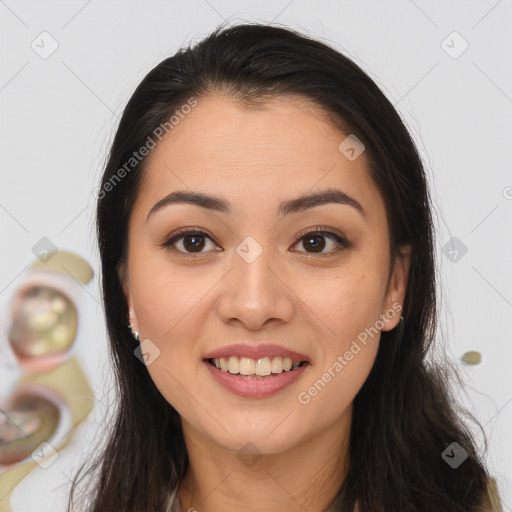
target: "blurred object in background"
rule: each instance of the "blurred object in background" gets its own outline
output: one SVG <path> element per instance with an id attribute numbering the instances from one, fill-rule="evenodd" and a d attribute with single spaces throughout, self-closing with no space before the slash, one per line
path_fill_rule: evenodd
<path id="1" fill-rule="evenodd" d="M 85 287 L 92 279 L 93 273 L 89 264 L 79 256 L 69 251 L 55 251 L 41 260 L 37 260 L 27 272 L 12 298 L 6 321 L 0 340 L 2 352 L 9 351 L 13 359 L 18 363 L 21 376 L 9 385 L 2 380 L 0 403 L 0 512 L 10 511 L 9 499 L 15 487 L 26 475 L 39 466 L 44 469 L 50 466 L 69 442 L 74 428 L 87 417 L 94 403 L 94 396 L 86 376 L 73 353 L 74 344 L 84 320 L 79 317 Z"/>

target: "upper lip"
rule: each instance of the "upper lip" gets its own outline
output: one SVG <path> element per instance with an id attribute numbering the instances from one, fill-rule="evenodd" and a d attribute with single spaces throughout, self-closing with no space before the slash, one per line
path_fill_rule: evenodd
<path id="1" fill-rule="evenodd" d="M 309 358 L 303 354 L 275 344 L 266 344 L 252 345 L 241 343 L 223 347 L 215 350 L 207 354 L 203 359 L 214 359 L 223 357 L 227 358 L 231 356 L 251 358 L 257 360 L 266 357 L 270 358 L 277 357 L 289 358 L 293 361 L 309 361 Z"/>

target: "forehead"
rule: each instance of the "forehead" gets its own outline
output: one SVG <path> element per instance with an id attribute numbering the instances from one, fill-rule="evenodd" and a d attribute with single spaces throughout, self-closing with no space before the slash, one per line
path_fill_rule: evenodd
<path id="1" fill-rule="evenodd" d="M 364 153 L 351 162 L 340 150 L 339 145 L 349 134 L 343 133 L 329 121 L 324 111 L 308 100 L 297 96 L 281 96 L 249 108 L 230 97 L 218 95 L 199 98 L 197 105 L 177 123 L 151 152 L 137 203 L 150 207 L 165 195 L 175 190 L 199 191 L 229 198 L 235 213 L 251 207 L 258 208 L 274 199 L 278 202 L 318 189 L 335 187 L 356 198 L 369 211 L 383 206 L 379 193 L 370 178 L 367 169 L 368 162 Z"/>
<path id="2" fill-rule="evenodd" d="M 220 161 L 225 164 L 231 164 L 238 169 L 242 163 L 239 156 L 254 158 L 243 163 L 250 168 L 252 162 L 259 167 L 264 160 L 269 164 L 281 164 L 284 155 L 288 161 L 300 162 L 303 157 L 307 156 L 308 162 L 317 161 L 328 145 L 336 144 L 336 140 L 341 138 L 341 134 L 327 122 L 326 114 L 311 102 L 296 96 L 286 96 L 274 98 L 254 106 L 249 107 L 230 97 L 222 95 L 213 95 L 200 99 L 195 107 L 170 131 L 156 150 L 157 157 L 172 150 L 174 159 L 179 159 L 185 153 L 188 161 L 203 163 L 205 155 L 214 163 Z"/>

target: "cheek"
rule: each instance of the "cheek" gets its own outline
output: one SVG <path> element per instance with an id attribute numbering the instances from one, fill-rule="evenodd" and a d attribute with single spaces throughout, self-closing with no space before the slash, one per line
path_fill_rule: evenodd
<path id="1" fill-rule="evenodd" d="M 375 324 L 379 317 L 380 291 L 376 277 L 367 273 L 347 279 L 335 279 L 334 284 L 328 293 L 309 299 L 315 302 L 317 310 L 322 312 L 322 321 L 317 330 L 318 338 L 317 343 L 318 355 L 317 364 L 311 367 L 311 374 L 302 388 L 297 400 L 315 412 L 313 416 L 320 414 L 325 415 L 325 422 L 333 421 L 349 406 L 366 380 L 374 363 L 380 343 L 380 333 Z"/>
<path id="2" fill-rule="evenodd" d="M 311 322 L 316 322 L 318 358 L 316 367 L 308 383 L 313 388 L 305 389 L 305 400 L 314 398 L 318 404 L 334 400 L 337 406 L 333 406 L 338 412 L 351 402 L 366 379 L 374 363 L 380 340 L 380 329 L 376 328 L 376 323 L 379 318 L 383 290 L 382 275 L 366 263 L 360 267 L 354 266 L 345 272 L 340 272 L 323 283 L 318 284 L 306 294 L 306 289 L 302 292 L 309 311 L 308 315 Z M 320 323 L 315 318 L 321 318 Z"/>
<path id="3" fill-rule="evenodd" d="M 373 270 L 371 266 L 365 264 L 360 266 L 355 265 L 334 273 L 322 280 L 316 280 L 314 285 L 305 282 L 295 290 L 307 307 L 305 312 L 312 320 L 315 316 L 323 322 L 317 323 L 330 345 L 341 350 L 351 338 L 355 337 L 366 328 L 374 325 L 379 316 L 384 284 L 380 273 Z"/>
<path id="4" fill-rule="evenodd" d="M 190 323 L 190 319 L 201 306 L 201 300 L 211 286 L 208 279 L 190 279 L 190 272 L 187 274 L 178 270 L 171 270 L 168 265 L 161 265 L 153 259 L 150 264 L 144 265 L 133 269 L 133 279 L 130 277 L 134 308 L 136 312 L 139 329 L 143 336 L 156 340 L 163 344 L 168 344 L 173 340 L 177 341 L 182 338 L 175 335 L 186 324 L 188 329 L 195 326 L 200 327 L 197 323 Z"/>
<path id="5" fill-rule="evenodd" d="M 322 369 L 318 370 L 308 383 L 309 387 L 306 387 L 298 397 L 299 401 L 306 408 L 311 407 L 310 414 L 314 417 L 325 416 L 322 421 L 328 424 L 334 421 L 348 408 L 367 379 L 375 360 L 379 339 L 378 335 L 372 343 L 365 346 L 358 342 L 349 345 L 348 349 L 335 354 Z"/>
<path id="6" fill-rule="evenodd" d="M 137 310 L 142 339 L 148 339 L 157 347 L 158 355 L 147 369 L 154 383 L 168 403 L 174 407 L 180 415 L 195 423 L 199 421 L 201 410 L 190 405 L 205 393 L 200 384 L 204 381 L 204 375 L 200 375 L 201 355 L 201 347 L 196 341 L 201 339 L 205 320 L 201 305 L 200 296 L 187 294 L 187 286 L 180 287 L 179 280 L 173 279 L 171 284 L 160 280 L 154 283 L 153 293 L 146 295 L 146 300 L 141 302 Z M 149 282 L 145 285 L 149 289 Z"/>
<path id="7" fill-rule="evenodd" d="M 206 306 L 208 298 L 207 292 L 213 286 L 207 276 L 191 281 L 189 271 L 187 275 L 177 269 L 170 271 L 169 264 L 163 265 L 153 258 L 151 264 L 134 266 L 131 270 L 130 283 L 134 308 L 136 312 L 141 342 L 147 340 L 156 347 L 158 355 L 148 367 L 148 371 L 159 390 L 169 402 L 178 409 L 182 400 L 186 410 L 186 394 L 183 390 L 183 386 L 191 393 L 199 394 L 200 389 L 195 389 L 195 385 L 198 381 L 197 375 L 201 361 L 201 346 L 197 341 L 202 339 L 207 313 Z"/>

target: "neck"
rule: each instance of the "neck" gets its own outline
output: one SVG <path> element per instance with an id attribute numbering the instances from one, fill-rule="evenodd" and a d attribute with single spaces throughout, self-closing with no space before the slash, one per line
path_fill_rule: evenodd
<path id="1" fill-rule="evenodd" d="M 347 475 L 349 463 L 349 441 L 352 407 L 349 407 L 339 419 L 325 430 L 316 434 L 290 450 L 275 454 L 263 454 L 261 458 L 249 467 L 241 463 L 236 453 L 225 449 L 193 428 L 186 420 L 182 419 L 183 431 L 189 459 L 188 471 L 179 487 L 178 495 L 183 511 L 195 510 L 202 512 L 224 512 L 230 510 L 239 510 L 241 504 L 255 512 L 307 511 L 312 512 L 326 512 Z"/>

